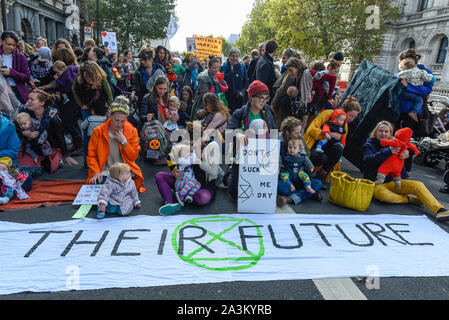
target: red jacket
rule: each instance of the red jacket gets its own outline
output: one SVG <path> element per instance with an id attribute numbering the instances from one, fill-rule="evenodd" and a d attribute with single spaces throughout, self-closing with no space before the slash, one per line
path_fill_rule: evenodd
<path id="1" fill-rule="evenodd" d="M 413 134 L 413 132 L 410 128 L 406 128 L 400 129 L 396 132 L 394 140 L 381 140 L 380 144 L 384 147 L 388 146 L 396 148 L 401 148 L 398 154 L 393 154 L 379 167 L 378 171 L 386 176 L 391 173 L 393 177 L 400 177 L 402 169 L 404 164 L 404 160 L 399 157 L 405 150 L 410 149 L 414 152 L 416 156 L 419 152 L 417 147 L 409 142 Z"/>
<path id="2" fill-rule="evenodd" d="M 337 76 L 329 73 L 324 75 L 319 79 L 314 79 L 313 81 L 313 85 L 312 90 L 316 91 L 315 92 L 314 102 L 319 102 L 322 98 L 326 96 L 326 93 L 322 85 L 323 82 L 329 82 L 329 92 L 327 96 L 327 100 L 328 100 L 332 99 L 332 95 L 335 89 L 335 87 L 337 80 Z M 312 77 L 316 77 L 314 76 L 319 72 L 315 70 L 311 70 L 311 73 Z"/>
<path id="3" fill-rule="evenodd" d="M 340 126 L 336 121 L 336 118 L 340 116 L 340 115 L 344 115 L 346 120 L 345 121 L 343 125 L 341 125 L 341 129 L 342 131 L 346 132 L 347 114 L 341 109 L 336 109 L 332 112 L 330 120 L 324 125 L 323 126 L 323 133 L 330 133 L 331 131 L 330 124 L 334 126 Z M 342 143 L 345 148 L 346 144 L 346 133 L 342 133 L 344 134 L 341 134 L 341 138 L 340 142 Z M 335 132 L 337 131 L 333 131 L 331 132 Z"/>

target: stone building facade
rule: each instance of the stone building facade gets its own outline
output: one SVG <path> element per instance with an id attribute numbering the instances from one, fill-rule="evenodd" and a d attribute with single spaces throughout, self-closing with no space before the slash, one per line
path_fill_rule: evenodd
<path id="1" fill-rule="evenodd" d="M 414 48 L 423 56 L 419 62 L 423 64 L 433 72 L 437 79 L 437 83 L 434 86 L 433 94 L 436 94 L 449 96 L 449 59 L 447 54 L 449 31 L 449 0 L 397 0 L 395 4 L 401 6 L 403 11 L 400 19 L 394 23 L 386 34 L 384 44 L 379 54 L 374 60 L 376 64 L 393 73 L 398 72 L 398 56 L 400 52 L 408 48 Z"/>
<path id="2" fill-rule="evenodd" d="M 73 44 L 80 44 L 79 11 L 79 0 L 67 0 L 63 1 L 59 0 L 7 0 L 7 29 L 16 32 L 22 40 L 33 45 L 38 37 L 46 38 L 50 47 L 58 38 L 64 38 L 68 40 Z M 73 27 L 73 22 L 77 20 L 77 28 Z"/>

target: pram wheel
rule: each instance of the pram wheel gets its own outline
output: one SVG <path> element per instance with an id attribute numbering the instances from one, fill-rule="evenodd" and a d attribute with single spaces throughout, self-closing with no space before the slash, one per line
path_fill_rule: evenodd
<path id="1" fill-rule="evenodd" d="M 443 179 L 443 181 L 447 184 L 445 185 L 449 185 L 449 170 L 447 170 L 444 172 Z"/>
<path id="2" fill-rule="evenodd" d="M 423 156 L 425 165 L 430 166 L 428 167 L 433 167 L 437 165 L 438 163 L 438 159 L 435 153 L 431 151 L 426 153 Z"/>
<path id="3" fill-rule="evenodd" d="M 421 165 L 422 165 L 424 161 L 423 153 L 421 151 L 416 157 L 415 155 L 414 162 Z"/>

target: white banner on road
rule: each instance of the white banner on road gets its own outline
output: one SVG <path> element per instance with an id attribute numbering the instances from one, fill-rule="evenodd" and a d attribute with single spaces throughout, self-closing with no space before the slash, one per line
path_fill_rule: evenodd
<path id="1" fill-rule="evenodd" d="M 371 276 L 374 269 L 379 277 L 404 276 L 449 276 L 449 235 L 424 216 L 366 215 L 236 215 L 210 216 L 176 216 L 162 217 L 144 216 L 109 218 L 102 220 L 88 219 L 28 225 L 0 221 L 0 294 L 6 294 L 27 291 L 34 292 L 139 287 L 235 281 L 254 281 L 287 280 Z"/>

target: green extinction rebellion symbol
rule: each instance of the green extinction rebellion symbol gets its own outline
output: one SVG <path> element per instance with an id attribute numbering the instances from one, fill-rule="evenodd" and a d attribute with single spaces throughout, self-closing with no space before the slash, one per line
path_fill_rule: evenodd
<path id="1" fill-rule="evenodd" d="M 182 260 L 199 267 L 217 271 L 235 271 L 247 269 L 256 265 L 265 252 L 261 229 L 262 226 L 258 225 L 251 220 L 233 217 L 217 216 L 210 216 L 191 219 L 179 225 L 174 231 L 172 237 L 172 244 L 175 251 Z M 230 237 L 237 240 L 230 241 Z"/>

